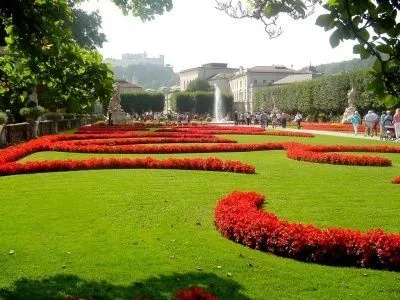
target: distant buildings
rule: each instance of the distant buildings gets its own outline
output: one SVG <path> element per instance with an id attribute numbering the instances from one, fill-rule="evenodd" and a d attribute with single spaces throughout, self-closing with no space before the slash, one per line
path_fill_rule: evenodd
<path id="1" fill-rule="evenodd" d="M 104 62 L 112 64 L 115 67 L 128 67 L 129 65 L 148 64 L 155 65 L 164 66 L 164 55 L 160 55 L 159 57 L 147 57 L 147 53 L 145 51 L 144 53 L 134 54 L 130 54 L 126 53 L 122 55 L 122 59 L 106 58 Z"/>
<path id="2" fill-rule="evenodd" d="M 138 86 L 138 85 L 128 82 L 124 80 L 116 80 L 116 84 L 119 86 L 120 92 L 121 93 L 128 93 L 132 92 L 141 91 L 143 90 L 142 87 Z"/>
<path id="3" fill-rule="evenodd" d="M 253 96 L 256 89 L 262 88 L 276 84 L 283 84 L 292 83 L 297 81 L 310 80 L 314 78 L 318 75 L 311 68 L 299 71 L 280 65 L 264 66 L 257 66 L 247 69 L 241 68 L 228 68 L 226 63 L 209 63 L 200 67 L 184 70 L 180 72 L 180 87 L 181 91 L 185 91 L 190 81 L 200 78 L 208 81 L 210 85 L 217 86 L 224 93 L 231 93 L 234 98 L 234 108 L 240 112 L 248 111 L 253 112 Z"/>

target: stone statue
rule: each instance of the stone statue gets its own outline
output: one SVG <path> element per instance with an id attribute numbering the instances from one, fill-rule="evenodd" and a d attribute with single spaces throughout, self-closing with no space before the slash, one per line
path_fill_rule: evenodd
<path id="1" fill-rule="evenodd" d="M 114 89 L 114 94 L 110 102 L 108 107 L 107 114 L 109 117 L 109 124 L 114 124 L 114 125 L 123 123 L 125 119 L 125 113 L 121 107 L 120 88 L 118 84 L 115 84 Z"/>
<path id="2" fill-rule="evenodd" d="M 349 91 L 347 95 L 348 101 L 348 107 L 346 108 L 341 121 L 342 124 L 347 123 L 349 122 L 349 118 L 353 115 L 356 110 L 355 103 L 356 91 L 353 86 Z"/>

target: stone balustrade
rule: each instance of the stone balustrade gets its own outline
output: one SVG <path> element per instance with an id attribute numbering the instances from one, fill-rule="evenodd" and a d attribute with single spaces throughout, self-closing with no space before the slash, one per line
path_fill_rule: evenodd
<path id="1" fill-rule="evenodd" d="M 79 119 L 66 119 L 58 121 L 40 121 L 37 127 L 37 136 L 40 136 L 54 134 L 71 129 L 78 128 L 85 125 L 92 124 L 97 121 L 104 120 L 103 118 L 81 118 Z M 30 130 L 32 130 L 32 125 L 26 122 L 22 122 L 24 123 L 19 123 L 3 125 L 0 125 L 0 147 L 19 143 L 24 142 L 30 139 Z"/>

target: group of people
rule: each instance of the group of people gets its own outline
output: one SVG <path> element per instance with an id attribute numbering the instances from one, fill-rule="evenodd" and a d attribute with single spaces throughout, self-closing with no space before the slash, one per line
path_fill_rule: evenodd
<path id="1" fill-rule="evenodd" d="M 263 111 L 261 112 L 257 112 L 253 115 L 250 114 L 250 112 L 240 113 L 240 115 L 237 111 L 233 111 L 233 120 L 235 125 L 249 125 L 253 124 L 257 125 L 260 124 L 262 128 L 266 129 L 271 123 L 272 128 L 276 128 L 279 124 L 282 128 L 286 128 L 287 123 L 290 119 L 290 115 L 284 112 L 280 114 L 273 111 L 269 114 Z M 296 122 L 298 129 L 300 129 L 303 117 L 299 111 L 294 117 L 294 121 Z"/>
<path id="2" fill-rule="evenodd" d="M 397 108 L 393 117 L 390 110 L 384 111 L 379 117 L 373 110 L 369 110 L 367 114 L 362 119 L 360 114 L 356 110 L 349 120 L 353 126 L 355 136 L 358 134 L 358 128 L 362 121 L 364 121 L 365 127 L 365 136 L 378 136 L 378 124 L 380 128 L 380 134 L 382 137 L 389 126 L 389 128 L 393 127 L 395 135 L 396 140 L 400 142 L 400 108 Z"/>

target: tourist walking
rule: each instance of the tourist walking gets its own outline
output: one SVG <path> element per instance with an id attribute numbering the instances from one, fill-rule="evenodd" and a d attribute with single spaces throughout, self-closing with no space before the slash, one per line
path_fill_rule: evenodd
<path id="1" fill-rule="evenodd" d="M 384 133 L 384 126 L 386 125 L 384 125 L 386 118 L 386 111 L 383 111 L 379 119 L 380 131 L 380 137 L 383 137 Z"/>
<path id="2" fill-rule="evenodd" d="M 376 120 L 377 122 L 377 118 L 376 114 L 374 114 L 372 110 L 369 110 L 367 114 L 364 116 L 365 126 L 365 136 L 373 136 L 373 130 Z"/>
<path id="3" fill-rule="evenodd" d="M 354 134 L 357 135 L 358 133 L 358 127 L 360 123 L 361 117 L 360 119 L 360 115 L 356 110 L 352 116 L 351 116 L 349 121 L 351 122 L 353 126 Z"/>
<path id="4" fill-rule="evenodd" d="M 260 116 L 260 123 L 262 128 L 265 129 L 267 122 L 267 114 L 266 116 L 265 112 L 262 112 Z"/>
<path id="5" fill-rule="evenodd" d="M 395 113 L 393 117 L 393 123 L 395 131 L 396 139 L 398 141 L 400 141 L 400 108 L 397 108 Z"/>
<path id="6" fill-rule="evenodd" d="M 275 112 L 274 112 L 271 114 L 272 126 L 273 129 L 277 126 L 278 120 L 277 116 Z"/>
<path id="7" fill-rule="evenodd" d="M 239 121 L 239 115 L 236 109 L 233 114 L 234 125 L 238 125 Z"/>
<path id="8" fill-rule="evenodd" d="M 282 112 L 281 117 L 281 124 L 282 128 L 286 128 L 288 116 L 285 112 Z"/>
<path id="9" fill-rule="evenodd" d="M 297 128 L 299 129 L 301 128 L 302 116 L 300 112 L 296 112 L 298 113 L 296 114 L 294 120 L 297 124 Z"/>

